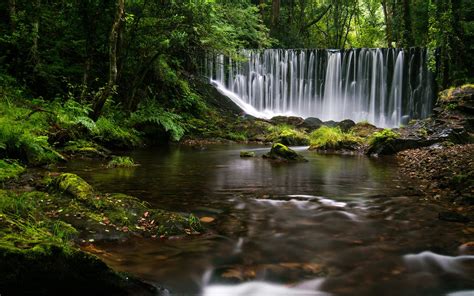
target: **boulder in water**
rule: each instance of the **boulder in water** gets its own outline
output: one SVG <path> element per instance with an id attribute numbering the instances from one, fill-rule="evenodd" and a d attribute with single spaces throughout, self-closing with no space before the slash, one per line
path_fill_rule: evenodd
<path id="1" fill-rule="evenodd" d="M 255 157 L 256 156 L 255 152 L 251 151 L 240 151 L 240 157 L 245 158 Z"/>
<path id="2" fill-rule="evenodd" d="M 277 143 L 273 144 L 270 152 L 262 156 L 264 157 L 264 158 L 281 161 L 307 161 L 305 158 L 293 150 L 284 145 L 280 143 Z"/>

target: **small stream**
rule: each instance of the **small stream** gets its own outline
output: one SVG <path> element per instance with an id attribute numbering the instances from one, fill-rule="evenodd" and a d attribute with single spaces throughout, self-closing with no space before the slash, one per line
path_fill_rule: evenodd
<path id="1" fill-rule="evenodd" d="M 68 164 L 66 170 L 77 173 L 102 192 L 122 192 L 141 198 L 156 207 L 174 211 L 191 212 L 200 217 L 213 217 L 215 221 L 206 225 L 210 230 L 205 234 L 192 237 L 173 237 L 169 239 L 133 239 L 123 242 L 101 242 L 96 246 L 105 252 L 100 257 L 118 271 L 125 271 L 170 290 L 173 295 L 436 295 L 474 295 L 474 255 L 461 255 L 457 248 L 463 243 L 474 240 L 474 230 L 471 225 L 438 221 L 437 217 L 440 207 L 420 201 L 419 197 L 411 196 L 397 174 L 394 161 L 390 158 L 370 159 L 364 156 L 319 155 L 302 147 L 297 148 L 310 162 L 282 164 L 273 163 L 260 157 L 245 159 L 239 157 L 240 150 L 253 150 L 259 156 L 268 151 L 268 147 L 245 145 L 212 145 L 203 150 L 175 146 L 134 151 L 131 155 L 140 166 L 126 169 L 108 169 L 96 161 L 78 161 Z"/>

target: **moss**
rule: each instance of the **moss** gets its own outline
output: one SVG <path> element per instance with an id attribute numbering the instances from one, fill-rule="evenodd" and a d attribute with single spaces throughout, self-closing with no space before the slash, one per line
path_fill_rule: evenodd
<path id="1" fill-rule="evenodd" d="M 240 157 L 247 158 L 251 157 L 255 157 L 256 155 L 256 153 L 252 151 L 240 151 Z"/>
<path id="2" fill-rule="evenodd" d="M 306 161 L 303 156 L 300 155 L 293 150 L 284 145 L 280 143 L 276 143 L 272 145 L 270 152 L 262 156 L 265 158 L 267 158 L 282 161 Z"/>
<path id="3" fill-rule="evenodd" d="M 128 168 L 137 166 L 132 158 L 127 156 L 115 156 L 108 162 L 107 167 L 110 168 Z"/>
<path id="4" fill-rule="evenodd" d="M 94 191 L 92 187 L 88 183 L 78 176 L 74 174 L 70 173 L 63 173 L 54 180 L 53 184 L 62 192 L 69 194 L 74 197 L 82 201 L 92 200 L 94 196 Z"/>
<path id="5" fill-rule="evenodd" d="M 0 160 L 0 182 L 3 182 L 10 179 L 15 179 L 19 177 L 25 170 L 25 168 L 16 162 L 14 161 L 10 161 L 8 162 L 4 160 Z"/>
<path id="6" fill-rule="evenodd" d="M 361 138 L 356 136 L 351 132 L 343 133 L 339 127 L 331 127 L 323 126 L 318 129 L 310 134 L 310 149 L 331 150 L 347 149 L 348 150 L 355 150 L 360 142 L 362 142 Z"/>
<path id="7" fill-rule="evenodd" d="M 285 145 L 290 145 L 294 146 L 299 145 L 308 145 L 309 143 L 308 135 L 305 132 L 298 130 L 291 126 L 286 124 L 279 124 L 281 125 L 272 126 L 268 129 L 269 133 L 266 137 L 267 141 L 276 143 L 281 143 Z"/>
<path id="8" fill-rule="evenodd" d="M 372 146 L 380 145 L 391 141 L 400 137 L 400 135 L 399 134 L 394 132 L 390 129 L 385 129 L 383 130 L 375 133 L 371 135 L 368 141 L 369 145 Z"/>
<path id="9" fill-rule="evenodd" d="M 73 155 L 77 155 L 89 157 L 105 157 L 111 152 L 99 145 L 90 141 L 81 139 L 77 140 L 68 141 L 62 150 L 65 152 Z"/>

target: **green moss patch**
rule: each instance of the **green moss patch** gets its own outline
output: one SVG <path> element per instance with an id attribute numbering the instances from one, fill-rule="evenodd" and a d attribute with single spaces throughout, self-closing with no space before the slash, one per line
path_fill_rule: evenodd
<path id="1" fill-rule="evenodd" d="M 400 137 L 400 135 L 390 129 L 384 129 L 384 130 L 377 132 L 376 132 L 369 137 L 368 142 L 370 146 L 380 145 L 391 141 Z"/>
<path id="2" fill-rule="evenodd" d="M 323 126 L 310 134 L 310 150 L 356 150 L 361 142 L 363 142 L 361 138 L 356 136 L 351 132 L 343 133 L 339 127 L 331 127 Z"/>
<path id="3" fill-rule="evenodd" d="M 301 145 L 308 145 L 309 143 L 308 135 L 305 132 L 298 130 L 291 126 L 286 124 L 279 124 L 281 125 L 272 126 L 268 129 L 269 133 L 266 137 L 266 140 L 269 142 L 280 143 L 286 145 L 294 146 Z"/>

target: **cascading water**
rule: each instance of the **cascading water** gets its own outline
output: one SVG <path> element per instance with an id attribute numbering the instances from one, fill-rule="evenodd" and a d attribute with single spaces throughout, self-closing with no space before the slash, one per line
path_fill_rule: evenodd
<path id="1" fill-rule="evenodd" d="M 405 49 L 367 49 L 333 50 L 318 49 L 298 50 L 269 49 L 262 52 L 251 50 L 242 50 L 242 55 L 246 58 L 246 62 L 236 62 L 221 55 L 210 57 L 206 60 L 206 73 L 217 88 L 240 106 L 248 114 L 259 117 L 268 118 L 277 115 L 291 115 L 305 117 L 317 117 L 323 120 L 337 120 L 351 119 L 357 122 L 365 120 L 382 127 L 395 127 L 413 118 L 425 118 L 431 113 L 434 94 L 433 89 L 433 78 L 427 66 L 427 51 L 419 48 Z"/>

